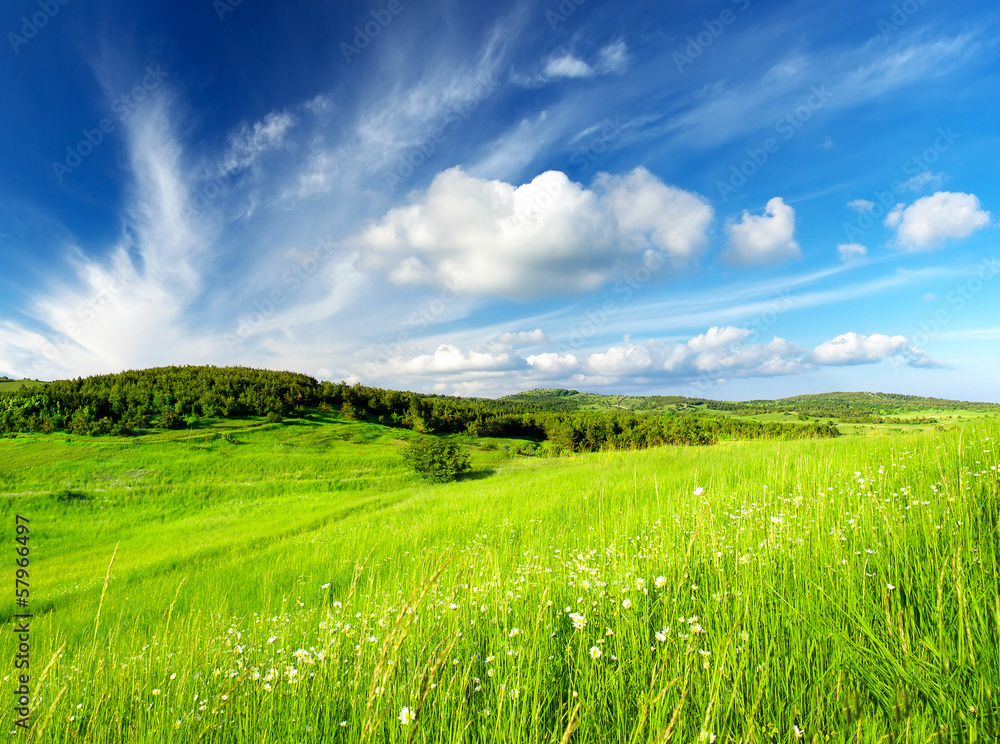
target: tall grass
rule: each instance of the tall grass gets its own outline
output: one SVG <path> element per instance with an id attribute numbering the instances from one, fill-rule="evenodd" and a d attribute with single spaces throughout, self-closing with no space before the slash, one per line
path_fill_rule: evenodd
<path id="1" fill-rule="evenodd" d="M 33 518 L 33 671 L 52 661 L 43 678 L 33 676 L 35 740 L 111 742 L 409 741 L 556 742 L 869 742 L 996 741 L 1000 736 L 1000 581 L 997 576 L 999 428 L 994 421 L 949 432 L 606 453 L 553 460 L 505 460 L 497 453 L 477 453 L 473 477 L 445 486 L 424 486 L 405 472 L 391 431 L 331 419 L 284 428 L 253 426 L 154 436 L 130 445 L 108 440 L 25 437 L 2 443 L 2 479 L 4 524 L 12 525 L 15 510 Z M 0 672 L 0 699 L 13 699 L 13 677 Z M 13 658 L 8 612 L 0 645 Z M 84 451 L 87 456 L 52 463 L 61 450 Z M 84 498 L 52 497 L 63 488 Z"/>

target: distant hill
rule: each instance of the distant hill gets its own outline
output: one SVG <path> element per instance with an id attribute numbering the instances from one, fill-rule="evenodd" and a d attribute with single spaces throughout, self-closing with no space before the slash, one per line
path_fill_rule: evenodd
<path id="1" fill-rule="evenodd" d="M 620 396 L 596 394 L 567 389 L 535 389 L 503 397 L 499 400 L 530 405 L 544 409 L 564 411 L 625 409 L 637 412 L 700 411 L 741 416 L 756 416 L 766 414 L 794 414 L 801 417 L 838 419 L 842 422 L 887 423 L 886 419 L 907 416 L 910 422 L 914 414 L 932 415 L 936 413 L 963 411 L 986 413 L 1000 413 L 1000 404 L 960 401 L 899 394 L 860 392 L 836 392 L 795 396 L 773 400 L 766 399 L 735 402 L 677 396 Z"/>
<path id="2" fill-rule="evenodd" d="M 457 434 L 461 436 L 515 438 L 544 442 L 551 450 L 579 452 L 676 444 L 702 445 L 732 439 L 836 437 L 841 432 L 830 422 L 749 419 L 718 413 L 707 415 L 694 411 L 655 411 L 672 399 L 686 407 L 685 399 L 656 398 L 648 401 L 648 413 L 629 410 L 609 396 L 588 396 L 589 410 L 549 410 L 536 403 L 435 396 L 319 381 L 302 374 L 235 367 L 187 366 L 146 369 L 48 383 L 37 389 L 19 389 L 0 394 L 0 434 L 68 432 L 76 435 L 131 435 L 151 429 L 198 428 L 207 420 L 259 416 L 277 425 L 287 417 L 300 418 L 337 411 L 344 419 L 370 422 L 427 434 Z M 541 400 L 573 398 L 573 391 L 538 395 Z"/>
<path id="3" fill-rule="evenodd" d="M 4 392 L 43 385 L 44 383 L 38 380 L 24 379 L 15 379 L 5 376 L 0 376 L 0 392 Z"/>
<path id="4" fill-rule="evenodd" d="M 535 389 L 499 398 L 503 401 L 532 405 L 547 409 L 568 411 L 583 410 L 609 410 L 615 408 L 639 411 L 685 410 L 704 404 L 704 400 L 677 396 L 615 396 L 589 393 L 566 389 Z"/>
<path id="5" fill-rule="evenodd" d="M 343 417 L 428 433 L 547 440 L 571 451 L 589 451 L 603 447 L 637 447 L 668 443 L 703 443 L 733 438 L 835 436 L 859 425 L 944 426 L 957 420 L 1000 414 L 1000 405 L 885 393 L 843 392 L 735 402 L 677 396 L 635 396 L 595 394 L 569 389 L 536 389 L 497 399 L 449 397 L 326 382 L 298 373 L 234 367 L 186 366 L 148 369 L 45 383 L 33 380 L 0 380 L 0 434 L 64 431 L 80 434 L 130 434 L 152 428 L 167 429 L 198 426 L 200 420 L 263 416 L 275 423 L 314 412 L 339 410 Z"/>

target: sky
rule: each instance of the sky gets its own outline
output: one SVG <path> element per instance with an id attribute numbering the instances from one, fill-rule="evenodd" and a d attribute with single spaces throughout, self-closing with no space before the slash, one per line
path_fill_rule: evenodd
<path id="1" fill-rule="evenodd" d="M 767 2 L 739 0 L 611 3 L 600 0 L 288 2 L 270 0 L 8 0 L 0 13 L 0 375 L 55 379 L 174 364 L 238 365 L 299 371 L 322 379 L 441 394 L 494 397 L 537 387 L 743 400 L 835 391 L 876 391 L 1000 402 L 1000 178 L 1000 11 L 993 2 Z"/>

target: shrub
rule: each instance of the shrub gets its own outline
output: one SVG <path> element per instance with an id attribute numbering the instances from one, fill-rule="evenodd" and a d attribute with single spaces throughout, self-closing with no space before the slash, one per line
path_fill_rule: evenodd
<path id="1" fill-rule="evenodd" d="M 460 473 L 468 471 L 471 467 L 468 454 L 456 443 L 433 437 L 420 436 L 412 438 L 402 451 L 402 455 L 407 462 L 417 473 L 434 482 L 446 482 L 454 480 Z"/>

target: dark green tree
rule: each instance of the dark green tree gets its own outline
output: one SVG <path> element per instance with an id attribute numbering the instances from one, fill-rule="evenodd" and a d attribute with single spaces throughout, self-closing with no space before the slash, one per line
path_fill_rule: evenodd
<path id="1" fill-rule="evenodd" d="M 434 482 L 448 482 L 456 479 L 458 475 L 469 470 L 471 466 L 467 452 L 454 442 L 429 436 L 419 436 L 411 439 L 402 451 L 402 455 L 407 462 L 417 473 Z"/>

